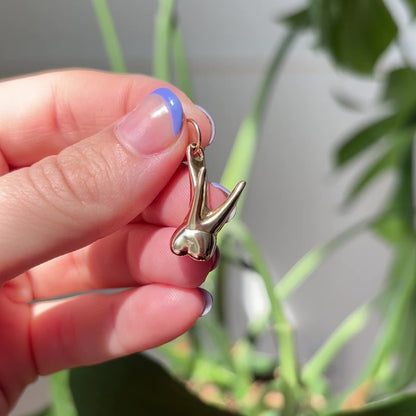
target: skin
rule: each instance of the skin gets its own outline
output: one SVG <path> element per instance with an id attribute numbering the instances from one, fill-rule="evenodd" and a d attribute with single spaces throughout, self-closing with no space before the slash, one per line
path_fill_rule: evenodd
<path id="1" fill-rule="evenodd" d="M 186 167 L 181 164 L 190 138 L 185 126 L 174 145 L 154 158 L 141 160 L 117 143 L 112 126 L 121 117 L 138 105 L 151 91 L 167 85 L 155 79 L 137 75 L 118 75 L 94 71 L 69 70 L 39 74 L 3 81 L 0 88 L 0 415 L 8 414 L 27 385 L 41 375 L 76 366 L 93 364 L 160 345 L 182 334 L 195 323 L 205 306 L 202 294 L 197 288 L 214 266 L 216 258 L 206 262 L 197 262 L 187 257 L 177 257 L 170 252 L 169 241 L 174 231 L 186 215 L 189 202 L 189 181 Z M 200 127 L 204 146 L 209 142 L 211 127 L 207 117 L 174 87 L 168 86 L 178 95 L 183 105 L 185 116 L 196 120 Z M 32 300 L 43 300 L 66 294 L 120 287 L 130 289 L 114 294 L 85 294 L 61 300 L 43 301 L 33 304 Z M 226 197 L 218 188 L 210 187 L 210 194 L 214 205 L 222 203 Z"/>

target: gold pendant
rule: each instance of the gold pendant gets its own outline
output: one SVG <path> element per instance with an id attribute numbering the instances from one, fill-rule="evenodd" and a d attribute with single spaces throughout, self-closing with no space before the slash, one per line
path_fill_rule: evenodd
<path id="1" fill-rule="evenodd" d="M 191 190 L 191 198 L 189 211 L 182 224 L 176 230 L 171 239 L 171 250 L 178 256 L 188 255 L 194 259 L 204 261 L 208 260 L 215 254 L 217 243 L 217 234 L 226 223 L 231 215 L 246 184 L 246 181 L 240 181 L 222 204 L 214 210 L 210 210 L 208 203 L 206 169 L 204 152 L 201 146 L 201 133 L 198 125 L 194 120 L 188 119 L 187 121 L 194 125 L 197 135 L 197 142 L 188 145 L 186 154 L 187 158 L 190 178 Z"/>

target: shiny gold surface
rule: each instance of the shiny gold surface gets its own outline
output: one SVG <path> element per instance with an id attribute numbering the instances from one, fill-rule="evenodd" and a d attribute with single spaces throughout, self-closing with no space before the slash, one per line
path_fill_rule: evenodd
<path id="1" fill-rule="evenodd" d="M 200 135 L 199 128 L 193 120 L 188 120 L 195 126 L 198 136 L 198 142 L 189 145 L 187 149 L 187 157 L 190 177 L 191 189 L 191 199 L 189 211 L 181 226 L 174 233 L 171 240 L 171 250 L 177 255 L 188 255 L 197 260 L 207 261 L 215 254 L 218 233 L 229 219 L 246 184 L 244 181 L 239 182 L 224 202 L 214 210 L 210 210 L 208 203 L 206 169 L 204 152 L 200 144 Z"/>

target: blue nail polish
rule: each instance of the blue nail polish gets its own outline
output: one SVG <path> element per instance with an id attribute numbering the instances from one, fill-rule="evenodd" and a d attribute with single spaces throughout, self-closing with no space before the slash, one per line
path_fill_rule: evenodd
<path id="1" fill-rule="evenodd" d="M 219 189 L 224 192 L 227 196 L 231 193 L 227 188 L 220 184 L 215 182 L 212 182 L 211 185 L 218 189 Z M 227 221 L 229 222 L 230 221 L 235 217 L 237 208 L 236 206 L 231 212 Z"/>
<path id="2" fill-rule="evenodd" d="M 218 189 L 219 189 L 224 192 L 227 196 L 231 193 L 227 188 L 220 184 L 215 182 L 212 182 L 211 185 Z"/>
<path id="3" fill-rule="evenodd" d="M 171 114 L 173 126 L 173 131 L 175 136 L 178 136 L 181 130 L 183 122 L 183 110 L 182 105 L 179 99 L 170 89 L 166 88 L 158 88 L 150 94 L 156 94 L 160 96 L 164 99 L 168 106 Z"/>
<path id="4" fill-rule="evenodd" d="M 203 295 L 205 304 L 204 310 L 202 312 L 200 316 L 202 317 L 208 314 L 212 308 L 213 302 L 213 298 L 211 294 L 206 290 L 202 288 L 198 288 L 202 295 Z"/>

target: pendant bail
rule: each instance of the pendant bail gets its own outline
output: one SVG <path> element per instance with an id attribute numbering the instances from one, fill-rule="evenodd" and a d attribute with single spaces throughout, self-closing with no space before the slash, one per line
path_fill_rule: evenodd
<path id="1" fill-rule="evenodd" d="M 204 153 L 202 147 L 202 137 L 201 132 L 199 126 L 196 122 L 195 120 L 187 118 L 186 121 L 191 124 L 192 124 L 194 128 L 196 133 L 197 139 L 196 141 L 191 142 L 192 152 L 194 157 L 199 159 L 202 160 L 204 156 Z"/>

